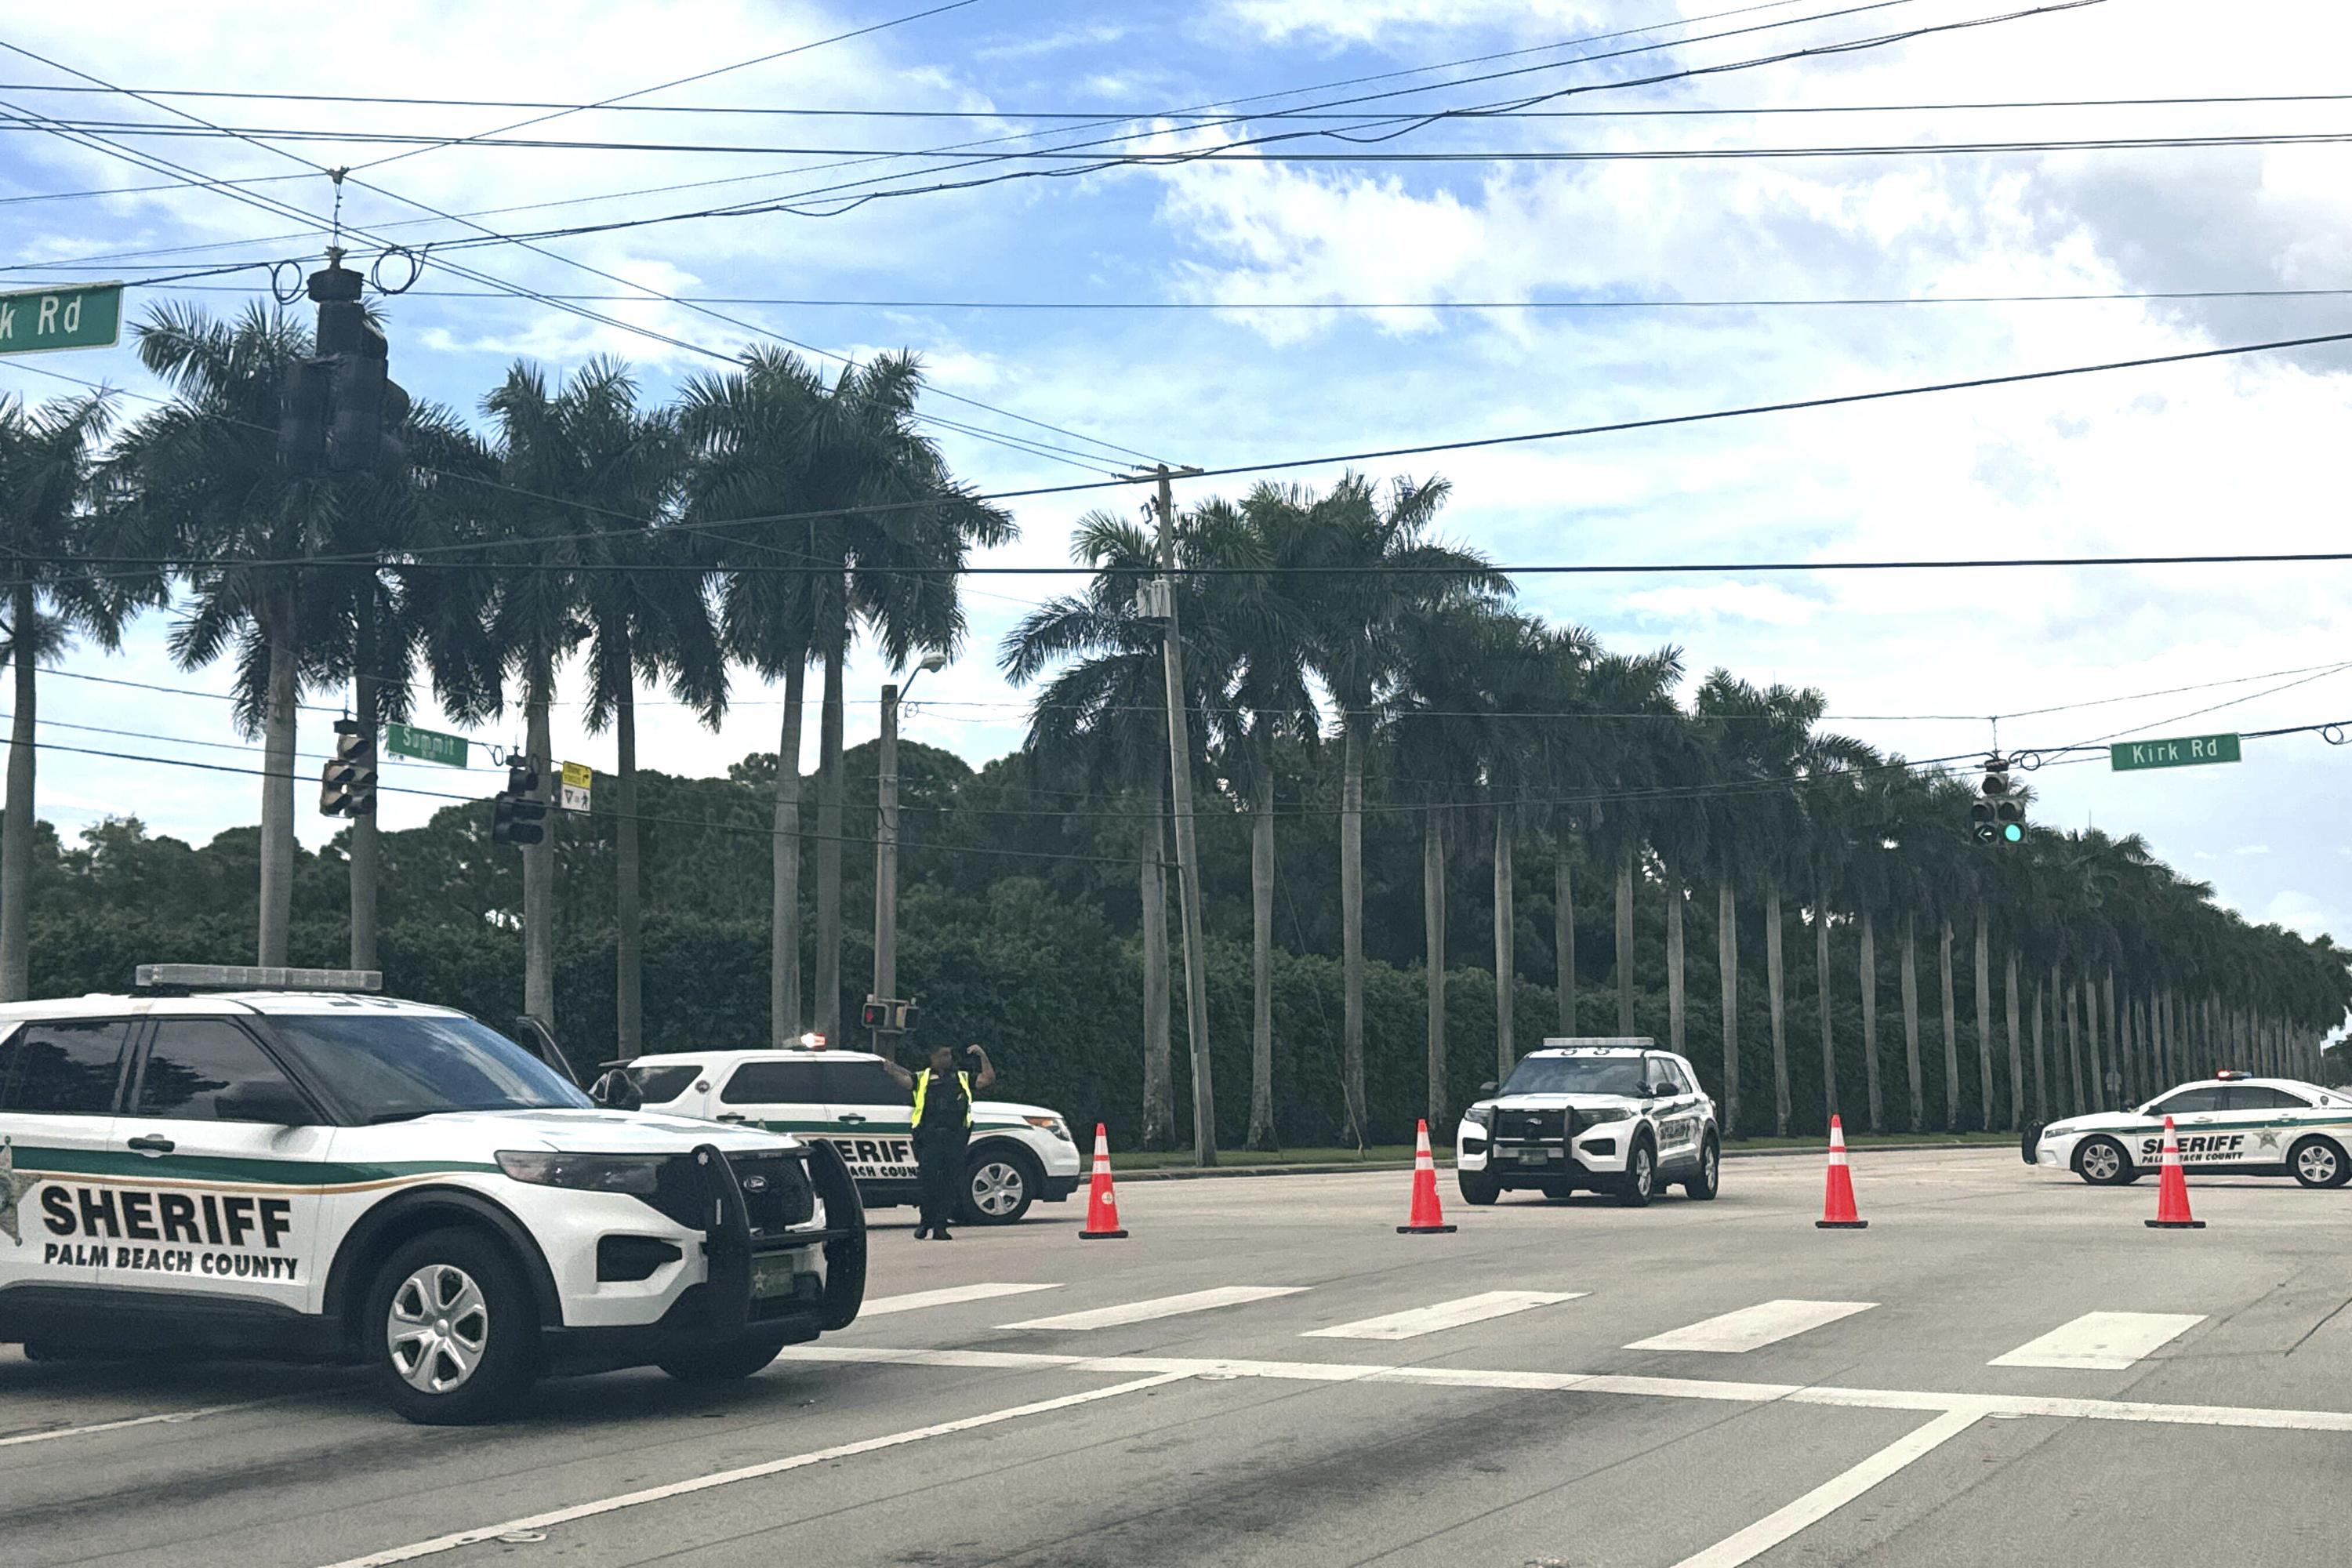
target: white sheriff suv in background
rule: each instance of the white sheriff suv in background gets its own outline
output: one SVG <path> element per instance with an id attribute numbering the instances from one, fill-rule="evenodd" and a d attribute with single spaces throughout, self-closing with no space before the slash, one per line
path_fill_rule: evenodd
<path id="1" fill-rule="evenodd" d="M 2352 1095 L 2300 1081 L 2224 1071 L 2207 1080 L 2180 1085 L 2135 1110 L 2064 1118 L 2028 1133 L 2022 1152 L 2027 1163 L 2043 1169 L 2072 1172 L 2093 1184 L 2124 1184 L 2159 1168 L 2164 1118 L 2173 1118 L 2183 1166 L 2249 1175 L 2292 1175 L 2305 1187 L 2334 1188 L 2352 1179 Z"/>
<path id="2" fill-rule="evenodd" d="M 868 1209 L 919 1203 L 910 1094 L 889 1077 L 877 1055 L 814 1046 L 797 1050 L 755 1049 L 648 1054 L 613 1066 L 626 1078 L 643 1110 L 726 1123 L 751 1124 L 830 1145 L 842 1155 Z M 1008 1225 L 1022 1219 L 1034 1201 L 1066 1201 L 1081 1181 L 1081 1159 L 1064 1117 L 1044 1107 L 975 1098 L 964 1176 L 959 1187 L 959 1217 L 966 1224 Z M 598 1092 L 610 1096 L 609 1079 L 599 1081 Z"/>
<path id="3" fill-rule="evenodd" d="M 596 1108 L 562 1068 L 462 1013 L 368 994 L 378 976 L 348 972 L 153 964 L 138 975 L 160 993 L 0 1005 L 0 1342 L 21 1342 L 34 1359 L 179 1350 L 366 1363 L 391 1405 L 415 1422 L 489 1420 L 514 1404 L 540 1373 L 652 1363 L 686 1381 L 748 1376 L 789 1345 L 850 1323 L 864 1300 L 866 1234 L 856 1190 L 832 1149 L 768 1132 Z"/>
<path id="4" fill-rule="evenodd" d="M 1456 1172 L 1460 1193 L 1471 1205 L 1491 1205 L 1507 1189 L 1534 1188 L 1557 1200 L 1586 1188 L 1613 1194 L 1627 1206 L 1643 1206 L 1663 1186 L 1680 1183 L 1692 1199 L 1712 1200 L 1718 1188 L 1720 1152 L 1717 1111 L 1685 1058 L 1658 1049 L 1647 1037 L 1552 1038 L 1520 1060 L 1504 1084 L 1486 1083 L 1456 1128 Z"/>

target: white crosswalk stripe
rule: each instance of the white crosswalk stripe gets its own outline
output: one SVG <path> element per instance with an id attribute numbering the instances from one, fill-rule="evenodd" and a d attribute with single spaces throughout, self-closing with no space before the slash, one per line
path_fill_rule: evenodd
<path id="1" fill-rule="evenodd" d="M 1399 1341 L 1580 1298 L 1588 1292 L 1550 1293 L 1512 1290 L 1496 1290 L 1380 1317 L 1304 1332 L 1303 1337 Z"/>
<path id="2" fill-rule="evenodd" d="M 1997 1366 L 2090 1370 L 2123 1370 L 2206 1319 L 2205 1315 L 2096 1311 L 2083 1315 L 2044 1335 L 1992 1360 L 1988 1365 Z"/>
<path id="3" fill-rule="evenodd" d="M 1008 1330 L 1088 1331 L 1126 1325 L 1302 1292 L 1303 1287 L 1229 1286 L 1001 1325 Z"/>
<path id="4" fill-rule="evenodd" d="M 1770 1300 L 1629 1344 L 1622 1348 L 1639 1351 L 1685 1351 L 1723 1353 L 1743 1353 L 1874 1308 L 1876 1302 L 1827 1301 L 1785 1299 Z"/>
<path id="5" fill-rule="evenodd" d="M 1057 1283 L 983 1283 L 919 1291 L 866 1300 L 860 1309 L 859 1317 L 864 1318 L 1063 1288 Z"/>

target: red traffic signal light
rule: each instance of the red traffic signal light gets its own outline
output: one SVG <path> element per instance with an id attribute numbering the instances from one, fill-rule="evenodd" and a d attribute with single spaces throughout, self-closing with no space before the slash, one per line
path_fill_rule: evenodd
<path id="1" fill-rule="evenodd" d="M 888 1028 L 890 1024 L 890 1008 L 887 1003 L 869 996 L 862 1005 L 860 1018 L 861 1026 L 869 1030 L 880 1030 Z"/>

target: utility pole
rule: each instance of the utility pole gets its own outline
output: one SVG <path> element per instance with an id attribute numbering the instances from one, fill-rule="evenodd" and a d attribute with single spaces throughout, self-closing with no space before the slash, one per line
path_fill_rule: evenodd
<path id="1" fill-rule="evenodd" d="M 896 1000 L 898 800 L 898 716 L 902 689 L 896 682 L 881 687 L 879 742 L 878 745 L 873 998 L 886 1005 L 885 1021 L 895 1018 L 888 1006 Z M 924 656 L 904 688 L 910 690 L 917 675 L 944 668 L 946 657 L 937 651 Z M 887 1037 L 897 1030 L 877 1026 L 870 1033 L 875 1054 L 896 1059 Z"/>
<path id="2" fill-rule="evenodd" d="M 1188 1027 L 1191 1056 L 1196 1163 L 1205 1168 L 1217 1164 L 1212 1071 L 1208 1045 L 1205 954 L 1193 816 L 1187 712 L 1174 581 L 1176 564 L 1171 479 L 1174 474 L 1198 473 L 1197 468 L 1172 470 L 1163 464 L 1156 468 L 1159 552 L 1163 573 L 1157 608 L 1162 612 L 1163 648 L 1175 835 L 1186 984 Z"/>

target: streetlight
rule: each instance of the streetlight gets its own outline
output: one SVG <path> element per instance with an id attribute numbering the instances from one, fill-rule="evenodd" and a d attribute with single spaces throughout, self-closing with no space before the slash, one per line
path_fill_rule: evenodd
<path id="1" fill-rule="evenodd" d="M 877 775 L 877 852 L 873 999 L 887 1004 L 895 999 L 897 929 L 896 889 L 898 827 L 898 722 L 902 687 L 887 682 L 881 689 L 881 710 Z M 948 660 L 943 653 L 935 651 L 925 654 L 906 681 L 904 690 L 908 690 L 922 672 L 943 669 Z M 883 1028 L 873 1030 L 872 1046 L 877 1055 L 889 1056 Z"/>

